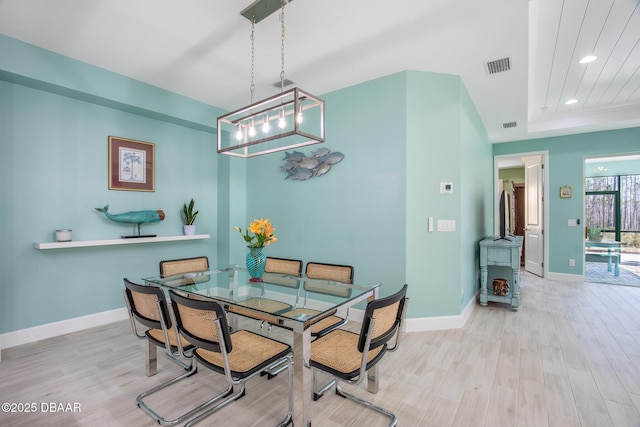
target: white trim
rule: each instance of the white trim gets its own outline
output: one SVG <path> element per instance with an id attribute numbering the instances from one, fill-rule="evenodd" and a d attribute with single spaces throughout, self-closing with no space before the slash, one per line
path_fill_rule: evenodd
<path id="1" fill-rule="evenodd" d="M 89 315 L 74 318 L 42 325 L 6 333 L 0 335 L 0 361 L 1 359 L 1 349 L 8 348 L 29 343 L 70 333 L 80 331 L 89 328 L 103 325 L 126 319 L 128 319 L 128 315 L 127 308 L 121 308 Z"/>
<path id="2" fill-rule="evenodd" d="M 578 283 L 584 283 L 585 279 L 584 275 L 574 274 L 559 273 L 549 272 L 546 278 L 550 280 L 554 280 L 558 281 Z"/>
<path id="3" fill-rule="evenodd" d="M 468 319 L 477 306 L 477 298 L 474 296 L 468 303 L 464 310 L 460 315 L 450 316 L 428 317 L 424 318 L 406 319 L 405 324 L 405 332 L 420 332 L 451 329 L 459 329 L 464 327 Z"/>
<path id="4" fill-rule="evenodd" d="M 469 301 L 462 314 L 458 315 L 450 316 L 430 317 L 422 318 L 406 319 L 404 328 L 405 332 L 421 332 L 450 329 L 459 329 L 464 327 L 471 314 L 478 305 L 476 296 Z M 352 308 L 349 309 L 349 320 L 361 323 L 364 318 L 364 310 Z"/>
<path id="5" fill-rule="evenodd" d="M 459 329 L 464 327 L 471 314 L 478 305 L 476 296 L 469 301 L 462 314 L 458 315 L 450 316 L 430 317 L 422 318 L 406 319 L 404 328 L 405 332 L 421 332 L 450 329 Z M 349 309 L 349 320 L 362 323 L 364 317 L 364 310 L 352 308 Z"/>
<path id="6" fill-rule="evenodd" d="M 2 349 L 8 348 L 79 331 L 90 328 L 128 319 L 127 308 L 121 308 L 51 323 L 6 333 L 0 335 L 0 362 Z M 405 332 L 418 332 L 438 330 L 463 328 L 477 304 L 475 296 L 469 301 L 462 314 L 453 316 L 432 317 L 416 319 L 405 319 Z M 352 307 L 349 312 L 350 320 L 362 322 L 364 316 L 364 310 L 356 309 Z"/>

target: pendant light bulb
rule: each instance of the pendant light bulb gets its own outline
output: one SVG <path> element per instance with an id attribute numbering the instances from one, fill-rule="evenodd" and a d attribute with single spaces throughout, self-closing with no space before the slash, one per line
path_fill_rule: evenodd
<path id="1" fill-rule="evenodd" d="M 278 122 L 278 127 L 281 129 L 283 129 L 287 126 L 285 116 L 284 109 L 281 109 L 280 116 Z"/>
<path id="2" fill-rule="evenodd" d="M 265 114 L 263 123 L 262 128 L 262 132 L 266 134 L 269 133 L 270 129 L 270 126 L 268 114 Z"/>
<path id="3" fill-rule="evenodd" d="M 304 119 L 302 111 L 302 106 L 300 106 L 298 112 L 296 116 L 296 122 L 300 124 L 301 123 L 302 123 Z"/>
<path id="4" fill-rule="evenodd" d="M 255 137 L 256 133 L 256 129 L 255 128 L 253 119 L 252 118 L 251 124 L 248 130 L 248 136 L 252 138 Z"/>
<path id="5" fill-rule="evenodd" d="M 235 135 L 236 139 L 239 141 L 243 139 L 243 134 L 240 123 L 239 125 L 238 123 Z"/>

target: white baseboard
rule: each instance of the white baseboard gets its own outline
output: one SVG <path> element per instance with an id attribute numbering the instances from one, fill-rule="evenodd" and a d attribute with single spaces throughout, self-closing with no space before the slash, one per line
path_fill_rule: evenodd
<path id="1" fill-rule="evenodd" d="M 405 326 L 405 332 L 420 332 L 440 330 L 451 329 L 459 329 L 464 327 L 471 314 L 478 304 L 477 295 L 468 302 L 468 304 L 460 315 L 419 318 L 406 319 Z"/>
<path id="2" fill-rule="evenodd" d="M 560 281 L 579 283 L 586 281 L 584 275 L 569 274 L 561 273 L 556 273 L 548 272 L 546 279 Z"/>
<path id="3" fill-rule="evenodd" d="M 478 306 L 477 293 L 468 303 L 462 314 L 453 316 L 447 316 L 420 318 L 405 319 L 404 332 L 421 332 L 450 329 L 459 329 L 464 327 L 473 310 Z M 350 308 L 349 315 L 349 319 L 356 322 L 362 322 L 364 318 L 364 310 Z"/>
<path id="4" fill-rule="evenodd" d="M 70 333 L 75 332 L 89 328 L 103 325 L 117 321 L 128 319 L 128 315 L 127 308 L 121 308 L 94 314 L 65 320 L 11 332 L 0 334 L 0 361 L 2 349 L 8 348 Z"/>
<path id="5" fill-rule="evenodd" d="M 2 349 L 8 348 L 70 333 L 123 320 L 128 319 L 127 309 L 123 307 L 118 309 L 51 323 L 21 330 L 0 334 L 0 362 L 2 359 L 1 355 Z M 475 296 L 470 301 L 461 315 L 422 318 L 416 319 L 406 319 L 405 326 L 406 332 L 417 332 L 437 330 L 462 328 L 477 305 Z M 364 310 L 352 309 L 350 311 L 350 320 L 361 322 L 364 316 Z"/>

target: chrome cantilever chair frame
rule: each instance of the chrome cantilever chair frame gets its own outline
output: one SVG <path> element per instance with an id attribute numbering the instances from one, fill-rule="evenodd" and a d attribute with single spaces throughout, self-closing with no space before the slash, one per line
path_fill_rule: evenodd
<path id="1" fill-rule="evenodd" d="M 172 322 L 163 290 L 155 286 L 143 286 L 132 282 L 125 278 L 125 300 L 130 316 L 132 328 L 135 336 L 141 339 L 147 339 L 147 376 L 155 375 L 157 371 L 157 352 L 156 347 L 163 344 L 151 335 L 150 330 L 156 329 L 159 323 L 163 332 L 165 353 L 168 359 L 182 367 L 186 372 L 139 394 L 136 398 L 137 405 L 155 419 L 160 424 L 166 426 L 172 426 L 184 420 L 184 416 L 168 421 L 161 417 L 144 402 L 144 398 L 182 380 L 191 376 L 197 372 L 197 363 L 192 354 L 193 345 L 184 346 L 178 335 L 176 328 L 172 328 Z M 157 315 L 149 312 L 143 313 L 138 310 L 135 293 L 157 297 L 155 304 L 157 311 Z M 138 333 L 136 322 L 151 328 L 143 334 Z M 171 334 L 174 334 L 175 347 L 171 345 Z M 151 309 L 148 305 L 141 309 L 143 311 Z M 190 360 L 188 365 L 180 357 Z"/>
<path id="2" fill-rule="evenodd" d="M 308 262 L 305 269 L 305 278 L 331 281 L 350 284 L 353 282 L 353 278 L 354 270 L 352 266 L 337 264 L 331 264 L 315 262 Z M 306 314 L 311 316 L 319 314 L 318 310 L 306 308 L 307 304 L 308 292 L 320 293 L 337 296 L 348 296 L 351 292 L 350 288 L 323 283 L 322 284 L 305 281 L 303 287 L 305 291 L 302 307 L 298 308 L 298 300 L 295 307 L 286 314 L 291 315 L 295 313 Z M 349 317 L 348 308 L 345 317 L 337 316 L 335 311 L 327 315 L 323 318 L 315 322 L 311 327 L 311 333 L 312 339 L 316 339 L 321 336 L 339 327 L 347 322 Z M 274 366 L 265 372 L 270 379 L 286 368 L 283 366 Z M 325 388 L 332 386 L 335 382 L 331 381 Z M 301 274 L 301 265 L 299 275 Z M 287 271 L 279 271 L 285 273 Z"/>
<path id="3" fill-rule="evenodd" d="M 313 386 L 316 391 L 316 375 L 317 371 L 328 373 L 334 377 L 336 381 L 330 383 L 320 391 L 314 392 L 314 400 L 318 399 L 326 391 L 335 384 L 336 394 L 354 401 L 390 418 L 390 427 L 397 426 L 397 417 L 390 411 L 345 391 L 340 385 L 341 381 L 351 385 L 359 385 L 365 378 L 369 379 L 367 372 L 372 369 L 377 369 L 377 365 L 387 351 L 396 351 L 399 347 L 401 331 L 408 301 L 406 294 L 407 285 L 404 285 L 401 291 L 391 296 L 373 301 L 368 304 L 365 313 L 365 317 L 358 340 L 357 349 L 361 354 L 360 366 L 356 373 L 334 370 L 314 360 L 313 356 L 313 342 L 312 346 L 312 358 L 309 363 L 313 371 Z M 376 335 L 376 319 L 374 315 L 376 309 L 389 307 L 399 301 L 396 317 L 392 327 Z M 382 347 L 380 351 L 369 360 L 369 352 Z M 395 337 L 394 347 L 388 347 L 388 341 Z M 315 342 L 320 342 L 322 338 Z M 326 337 L 332 334 L 328 333 Z"/>
<path id="4" fill-rule="evenodd" d="M 305 269 L 305 276 L 310 279 L 315 279 L 330 280 L 349 284 L 353 283 L 354 267 L 347 265 L 333 264 L 314 262 L 308 262 Z M 347 323 L 349 316 L 348 309 L 344 317 L 333 315 L 325 318 L 313 325 L 311 333 L 313 338 L 318 338 L 333 330 Z M 307 297 L 307 292 L 310 290 L 331 295 L 336 294 L 336 290 L 331 288 L 314 289 L 314 283 L 305 283 L 305 294 L 304 305 L 306 305 Z M 345 292 L 351 293 L 351 289 L 341 288 L 336 289 L 339 295 Z"/>
<path id="5" fill-rule="evenodd" d="M 178 339 L 177 331 L 171 329 L 172 325 L 166 299 L 163 292 L 160 288 L 152 286 L 143 286 L 124 278 L 125 286 L 125 290 L 123 294 L 130 320 L 133 333 L 138 339 L 147 339 L 146 352 L 146 376 L 154 376 L 157 372 L 157 346 L 164 346 L 166 357 L 186 370 L 192 369 L 193 359 L 189 357 L 189 364 L 182 360 L 182 355 L 177 347 L 171 347 L 171 338 L 177 343 Z M 134 299 L 133 292 L 136 292 L 148 295 L 152 295 L 156 297 L 155 307 L 157 311 L 156 318 L 149 317 L 138 311 Z M 164 340 L 159 340 L 148 333 L 152 329 L 161 329 Z M 150 328 L 143 333 L 138 331 L 138 323 Z M 169 337 L 170 330 L 175 336 Z"/>
<path id="6" fill-rule="evenodd" d="M 263 280 L 276 285 L 299 289 L 300 285 L 299 280 L 287 276 L 301 277 L 303 261 L 301 260 L 272 257 L 266 257 L 266 263 L 265 272 L 263 276 Z M 285 363 L 277 363 L 263 371 L 260 375 L 266 375 L 271 379 L 288 367 Z M 263 320 L 260 325 L 260 328 L 264 328 L 265 322 L 268 324 L 267 331 L 267 337 L 270 333 L 273 325 L 280 326 L 276 321 Z M 290 309 L 295 310 L 299 301 L 299 293 L 296 293 L 296 303 Z"/>
<path id="7" fill-rule="evenodd" d="M 299 277 L 301 276 L 303 262 L 300 260 L 271 257 L 267 257 L 263 280 L 276 285 L 294 289 L 298 289 L 300 285 L 299 281 L 292 278 L 280 275 Z M 263 328 L 267 323 L 267 335 L 269 334 L 274 323 L 273 318 L 267 316 L 263 318 L 260 327 Z M 286 308 L 293 309 L 298 305 L 299 295 L 296 293 L 296 301 L 294 305 Z M 261 298 L 264 297 L 264 289 L 263 287 Z"/>
<path id="8" fill-rule="evenodd" d="M 287 414 L 277 427 L 283 427 L 292 422 L 293 410 L 293 357 L 290 346 L 281 342 L 246 331 L 236 331 L 232 335 L 229 331 L 224 310 L 221 305 L 214 301 L 196 300 L 181 295 L 173 290 L 169 290 L 170 296 L 173 302 L 172 307 L 179 334 L 190 342 L 194 343 L 196 347 L 193 352 L 194 357 L 207 367 L 219 373 L 223 374 L 227 382 L 227 389 L 189 411 L 190 415 L 206 410 L 185 424 L 185 427 L 189 427 L 230 403 L 245 395 L 245 382 L 250 378 L 258 374 L 266 368 L 276 363 L 286 362 L 288 369 L 288 410 Z M 234 370 L 233 353 L 234 349 L 233 338 L 234 334 L 243 334 L 245 345 L 236 344 L 237 352 L 250 351 L 256 346 L 265 345 L 275 345 L 271 356 L 262 356 L 260 361 L 255 366 L 243 367 L 248 370 L 242 372 Z M 198 329 L 210 319 L 204 317 L 198 317 L 198 326 L 192 323 L 180 313 L 184 310 L 186 317 L 195 310 L 198 314 L 209 313 L 215 316 L 214 324 L 215 334 L 209 328 L 204 332 Z M 236 385 L 240 386 L 240 391 L 233 391 Z M 216 355 L 221 354 L 221 362 Z"/>

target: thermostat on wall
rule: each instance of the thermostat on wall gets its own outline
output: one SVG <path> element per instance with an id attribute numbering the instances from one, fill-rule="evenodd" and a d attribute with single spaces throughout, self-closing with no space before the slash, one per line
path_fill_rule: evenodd
<path id="1" fill-rule="evenodd" d="M 453 192 L 453 184 L 450 182 L 441 182 L 440 187 L 440 192 L 443 194 L 452 194 Z"/>

